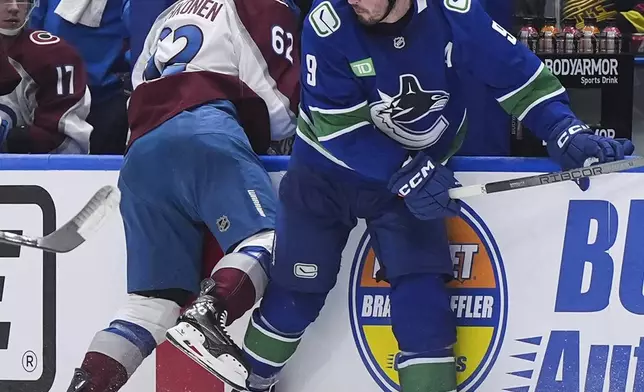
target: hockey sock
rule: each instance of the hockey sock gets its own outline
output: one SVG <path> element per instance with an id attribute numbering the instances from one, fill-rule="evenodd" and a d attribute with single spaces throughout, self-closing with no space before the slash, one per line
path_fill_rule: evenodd
<path id="1" fill-rule="evenodd" d="M 279 331 L 268 323 L 261 314 L 258 308 L 253 312 L 244 340 L 244 350 L 245 358 L 251 366 L 256 383 L 261 383 L 262 379 L 270 380 L 278 373 L 294 353 L 301 339 L 303 332 L 292 334 L 287 334 Z M 261 385 L 253 385 L 253 380 L 249 378 L 249 383 L 257 388 Z"/>
<path id="2" fill-rule="evenodd" d="M 219 260 L 212 272 L 211 277 L 215 282 L 214 296 L 221 300 L 228 313 L 226 325 L 229 325 L 248 311 L 263 295 L 268 282 L 267 272 L 272 259 L 271 252 L 274 235 L 274 231 L 264 231 L 243 241 L 231 252 Z"/>
<path id="3" fill-rule="evenodd" d="M 408 274 L 390 279 L 392 286 L 390 295 L 392 328 L 401 351 L 396 358 L 395 364 L 399 375 L 402 392 L 456 392 L 456 370 L 452 347 L 456 340 L 456 323 L 455 316 L 450 306 L 450 296 L 445 286 L 445 276 L 438 274 L 421 273 L 423 274 Z"/>
<path id="4" fill-rule="evenodd" d="M 109 327 L 97 333 L 91 343 L 81 367 L 90 374 L 90 392 L 113 392 L 119 390 L 143 361 L 156 348 L 156 342 L 150 333 L 141 326 L 122 320 L 114 320 Z"/>
<path id="5" fill-rule="evenodd" d="M 317 318 L 324 304 L 327 293 L 311 293 L 295 291 L 283 287 L 272 280 L 268 285 L 260 306 L 253 313 L 244 340 L 244 356 L 252 368 L 252 373 L 248 381 L 252 387 L 260 386 L 253 384 L 254 380 L 266 382 L 261 386 L 265 387 L 268 381 L 274 381 L 278 373 L 294 353 L 306 328 Z"/>
<path id="6" fill-rule="evenodd" d="M 453 354 L 451 349 L 447 349 L 438 351 L 423 353 L 412 353 L 402 352 L 396 355 L 395 366 L 398 372 L 402 392 L 456 392 L 457 388 L 456 375 L 456 369 Z"/>
<path id="7" fill-rule="evenodd" d="M 151 354 L 157 345 L 164 341 L 166 330 L 175 324 L 179 314 L 179 305 L 172 301 L 156 298 L 150 298 L 137 295 L 130 295 L 127 304 L 117 312 L 116 319 L 111 322 L 108 328 L 100 331 L 95 335 L 81 366 L 90 375 L 88 392 L 116 392 L 122 387 L 147 356 Z"/>

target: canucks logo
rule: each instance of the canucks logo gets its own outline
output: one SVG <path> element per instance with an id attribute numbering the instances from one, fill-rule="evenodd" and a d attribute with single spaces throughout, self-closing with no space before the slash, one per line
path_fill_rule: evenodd
<path id="1" fill-rule="evenodd" d="M 392 97 L 379 90 L 380 101 L 371 104 L 370 109 L 371 118 L 375 125 L 383 132 L 407 148 L 416 149 L 423 149 L 436 143 L 450 124 L 442 114 L 433 122 L 427 117 L 430 113 L 442 111 L 446 106 L 451 95 L 445 91 L 439 90 L 431 91 L 423 90 L 416 76 L 412 74 L 405 74 L 400 76 L 400 85 L 398 94 Z"/>
<path id="2" fill-rule="evenodd" d="M 457 335 L 459 339 L 455 348 L 458 386 L 458 391 L 476 391 L 494 364 L 500 350 L 507 321 L 508 300 L 506 278 L 500 254 L 491 234 L 482 221 L 469 206 L 464 205 L 462 216 L 448 220 L 448 234 L 455 278 L 448 286 L 451 293 L 451 306 L 458 319 Z M 389 285 L 385 282 L 376 280 L 376 274 L 380 268 L 378 261 L 371 246 L 369 237 L 366 233 L 361 241 L 352 267 L 349 291 L 349 302 L 352 332 L 362 359 L 373 378 L 384 391 L 400 391 L 397 372 L 393 369 L 393 360 L 398 348 L 390 323 Z"/>

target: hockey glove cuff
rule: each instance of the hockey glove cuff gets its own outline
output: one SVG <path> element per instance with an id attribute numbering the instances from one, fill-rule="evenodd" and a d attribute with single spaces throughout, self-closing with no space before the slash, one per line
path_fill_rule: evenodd
<path id="1" fill-rule="evenodd" d="M 4 145 L 10 130 L 9 125 L 9 121 L 5 120 L 0 120 L 0 146 Z"/>
<path id="2" fill-rule="evenodd" d="M 569 127 L 560 133 L 556 134 L 547 142 L 547 149 L 550 156 L 565 170 L 587 166 L 596 163 L 604 163 L 624 159 L 625 156 L 630 155 L 634 152 L 634 145 L 629 139 L 614 139 L 595 135 L 593 131 L 586 125 L 576 119 Z M 583 192 L 589 188 L 590 182 L 588 178 L 584 178 L 575 180 Z"/>
<path id="3" fill-rule="evenodd" d="M 388 186 L 391 192 L 403 197 L 408 209 L 419 219 L 428 220 L 458 215 L 461 207 L 460 201 L 451 199 L 448 194 L 448 189 L 460 186 L 452 171 L 440 164 L 435 164 L 424 152 L 419 152 L 413 159 L 404 164 L 402 168 L 392 176 Z"/>

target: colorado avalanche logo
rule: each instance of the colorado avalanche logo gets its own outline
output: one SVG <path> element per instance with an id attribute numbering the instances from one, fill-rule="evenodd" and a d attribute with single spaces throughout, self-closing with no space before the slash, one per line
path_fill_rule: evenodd
<path id="1" fill-rule="evenodd" d="M 396 96 L 391 97 L 378 89 L 381 100 L 370 105 L 371 118 L 375 125 L 383 132 L 407 148 L 414 149 L 423 149 L 436 143 L 450 124 L 442 114 L 432 123 L 426 118 L 430 113 L 442 111 L 449 101 L 450 94 L 445 91 L 438 90 L 430 91 L 423 90 L 416 76 L 412 74 L 405 74 L 400 76 L 400 90 Z"/>

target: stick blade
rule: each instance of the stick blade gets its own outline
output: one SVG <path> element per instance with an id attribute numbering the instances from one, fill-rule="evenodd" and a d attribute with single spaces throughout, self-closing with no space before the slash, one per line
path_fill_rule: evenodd
<path id="1" fill-rule="evenodd" d="M 100 188 L 77 215 L 59 229 L 37 241 L 37 248 L 52 251 L 58 253 L 66 253 L 78 247 L 88 238 L 94 233 L 97 232 L 113 212 L 117 210 L 120 200 L 120 193 L 117 188 L 108 185 Z M 28 244 L 23 244 L 26 246 L 32 246 Z"/>

